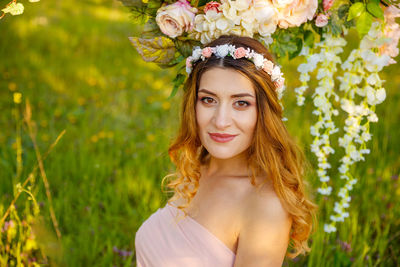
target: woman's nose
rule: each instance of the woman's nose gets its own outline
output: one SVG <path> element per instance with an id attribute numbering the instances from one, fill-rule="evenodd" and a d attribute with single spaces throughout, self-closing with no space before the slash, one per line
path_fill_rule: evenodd
<path id="1" fill-rule="evenodd" d="M 230 110 L 228 105 L 226 104 L 220 104 L 222 105 L 218 105 L 217 109 L 215 110 L 214 117 L 214 121 L 216 128 L 220 129 L 224 129 L 229 126 L 230 126 L 232 121 L 231 116 L 231 110 Z"/>

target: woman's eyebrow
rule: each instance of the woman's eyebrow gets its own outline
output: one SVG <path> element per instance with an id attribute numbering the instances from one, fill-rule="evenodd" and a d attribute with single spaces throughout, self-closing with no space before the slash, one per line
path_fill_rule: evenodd
<path id="1" fill-rule="evenodd" d="M 250 94 L 246 93 L 241 93 L 239 94 L 235 94 L 231 96 L 231 98 L 242 97 L 243 97 L 247 96 L 255 98 L 254 97 L 254 96 Z M 218 96 L 216 94 L 212 92 L 205 89 L 201 89 L 197 92 L 202 92 L 207 93 L 214 96 Z"/>

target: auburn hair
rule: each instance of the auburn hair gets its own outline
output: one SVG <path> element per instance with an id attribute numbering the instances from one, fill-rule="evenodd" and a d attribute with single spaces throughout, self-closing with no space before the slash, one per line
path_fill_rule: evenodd
<path id="1" fill-rule="evenodd" d="M 249 78 L 255 89 L 258 116 L 253 139 L 250 146 L 247 150 L 248 165 L 252 173 L 249 177 L 251 184 L 258 187 L 271 180 L 275 192 L 280 199 L 282 204 L 292 218 L 289 246 L 294 252 L 287 251 L 286 255 L 291 258 L 309 251 L 308 240 L 317 223 L 315 211 L 317 207 L 306 195 L 305 181 L 302 180 L 308 164 L 303 153 L 289 134 L 282 120 L 282 108 L 279 102 L 275 86 L 268 73 L 262 70 L 257 70 L 254 63 L 245 58 L 235 59 L 229 57 L 217 58 L 214 54 L 210 57 L 193 63 L 193 69 L 184 85 L 184 92 L 181 110 L 180 127 L 177 136 L 170 146 L 168 152 L 172 162 L 176 165 L 176 172 L 165 176 L 162 181 L 162 186 L 166 178 L 175 177 L 167 185 L 175 194 L 168 202 L 170 203 L 177 199 L 184 199 L 186 203 L 177 207 L 187 214 L 184 209 L 188 206 L 198 190 L 200 175 L 200 166 L 204 164 L 208 152 L 201 143 L 198 132 L 195 109 L 200 81 L 202 74 L 211 68 L 232 68 Z M 272 56 L 260 42 L 250 37 L 239 36 L 231 34 L 222 36 L 206 45 L 212 47 L 225 44 L 231 44 L 237 47 L 249 48 L 275 63 Z M 263 183 L 256 185 L 255 181 L 256 176 L 261 173 L 267 174 Z"/>

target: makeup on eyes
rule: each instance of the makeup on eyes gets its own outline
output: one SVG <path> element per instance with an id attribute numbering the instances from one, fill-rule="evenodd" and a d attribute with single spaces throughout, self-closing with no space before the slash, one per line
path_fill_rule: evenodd
<path id="1" fill-rule="evenodd" d="M 245 103 L 245 106 L 238 106 L 236 107 L 243 108 L 251 106 L 251 103 L 247 101 L 243 100 L 239 100 L 234 103 L 236 103 L 240 102 L 241 103 Z M 214 100 L 213 98 L 209 97 L 200 97 L 199 100 L 205 104 L 210 104 L 212 103 L 207 103 L 203 100 L 209 99 Z"/>

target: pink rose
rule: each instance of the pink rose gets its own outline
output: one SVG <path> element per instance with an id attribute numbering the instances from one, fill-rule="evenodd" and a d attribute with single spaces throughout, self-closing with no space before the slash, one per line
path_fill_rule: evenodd
<path id="1" fill-rule="evenodd" d="M 207 3 L 204 9 L 204 13 L 206 13 L 210 10 L 214 10 L 217 14 L 218 13 L 223 11 L 219 10 L 219 7 L 221 4 L 215 1 L 212 1 Z"/>
<path id="2" fill-rule="evenodd" d="M 275 84 L 276 88 L 281 88 L 284 84 L 284 79 L 282 78 L 277 79 L 279 80 L 274 81 L 274 86 Z"/>
<path id="3" fill-rule="evenodd" d="M 156 20 L 157 24 L 162 32 L 169 37 L 174 38 L 181 35 L 185 31 L 191 31 L 194 26 L 194 19 L 197 9 L 191 6 L 187 0 L 179 0 L 173 4 L 164 6 L 157 10 Z"/>
<path id="4" fill-rule="evenodd" d="M 245 56 L 247 51 L 242 47 L 240 47 L 236 49 L 234 53 L 235 58 L 241 58 Z"/>
<path id="5" fill-rule="evenodd" d="M 323 0 L 323 7 L 324 11 L 325 11 L 329 10 L 332 6 L 334 2 L 334 0 Z"/>
<path id="6" fill-rule="evenodd" d="M 192 62 L 191 64 L 192 57 L 190 56 L 186 58 L 186 67 L 191 68 L 192 66 Z"/>
<path id="7" fill-rule="evenodd" d="M 316 17 L 315 25 L 318 27 L 323 27 L 327 25 L 328 23 L 329 17 L 327 15 L 320 13 L 322 14 L 318 14 L 317 19 Z"/>
<path id="8" fill-rule="evenodd" d="M 272 73 L 272 71 L 274 67 L 274 64 L 270 61 L 268 60 L 264 62 L 263 66 L 263 70 L 267 72 L 270 76 Z"/>
<path id="9" fill-rule="evenodd" d="M 208 58 L 212 55 L 212 51 L 211 47 L 206 47 L 202 49 L 202 55 L 207 58 Z"/>
<path id="10" fill-rule="evenodd" d="M 295 27 L 299 26 L 308 20 L 312 20 L 317 9 L 318 5 L 318 0 L 271 0 L 277 12 L 277 16 L 278 26 L 281 28 Z"/>

